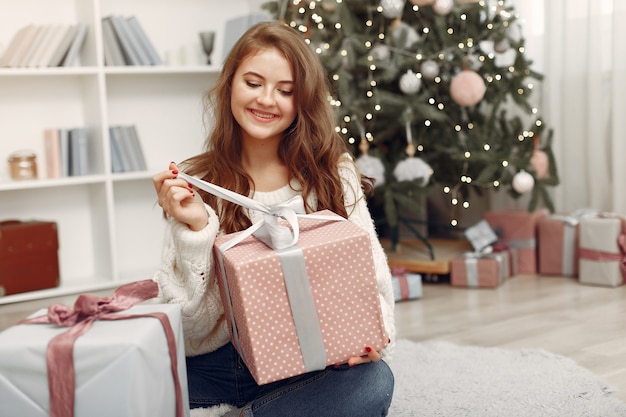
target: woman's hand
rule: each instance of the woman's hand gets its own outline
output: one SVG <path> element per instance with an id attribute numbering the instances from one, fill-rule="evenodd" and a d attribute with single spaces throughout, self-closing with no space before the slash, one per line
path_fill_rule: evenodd
<path id="1" fill-rule="evenodd" d="M 353 366 L 364 363 L 373 362 L 377 362 L 381 360 L 381 354 L 370 347 L 371 346 L 366 346 L 365 349 L 367 351 L 367 355 L 349 358 L 348 363 L 349 366 Z"/>
<path id="2" fill-rule="evenodd" d="M 198 231 L 204 228 L 208 222 L 208 214 L 201 198 L 191 187 L 185 180 L 177 178 L 178 170 L 176 164 L 171 162 L 168 170 L 160 172 L 153 177 L 153 184 L 157 193 L 158 199 L 158 203 L 167 215 L 174 218 L 180 222 L 188 225 L 191 230 Z"/>

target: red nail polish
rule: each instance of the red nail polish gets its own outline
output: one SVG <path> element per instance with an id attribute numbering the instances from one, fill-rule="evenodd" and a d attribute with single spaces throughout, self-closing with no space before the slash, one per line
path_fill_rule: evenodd
<path id="1" fill-rule="evenodd" d="M 178 173 L 178 171 L 177 170 L 173 170 L 171 171 L 173 175 L 177 175 Z"/>
<path id="2" fill-rule="evenodd" d="M 193 185 L 189 183 L 188 182 L 188 187 L 191 188 L 193 187 Z"/>
<path id="3" fill-rule="evenodd" d="M 367 346 L 365 349 L 368 353 L 372 351 L 371 347 Z"/>

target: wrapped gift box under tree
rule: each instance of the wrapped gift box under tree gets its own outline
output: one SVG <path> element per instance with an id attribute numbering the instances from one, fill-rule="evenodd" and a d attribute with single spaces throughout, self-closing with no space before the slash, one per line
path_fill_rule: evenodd
<path id="1" fill-rule="evenodd" d="M 579 227 L 580 238 L 578 251 L 579 257 L 579 283 L 613 287 L 624 285 L 626 277 L 626 220 L 621 216 L 606 214 L 599 214 L 598 216 L 582 218 Z"/>
<path id="2" fill-rule="evenodd" d="M 493 210 L 484 213 L 484 218 L 498 235 L 499 242 L 512 250 L 515 250 L 517 259 L 517 273 L 524 274 L 533 274 L 537 272 L 537 222 L 547 214 L 545 210 L 540 210 L 536 212 L 530 212 L 520 209 L 504 209 L 502 210 Z"/>

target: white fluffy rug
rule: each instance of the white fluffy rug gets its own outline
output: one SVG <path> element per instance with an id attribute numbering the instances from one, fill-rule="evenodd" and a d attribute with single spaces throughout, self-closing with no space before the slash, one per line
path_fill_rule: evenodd
<path id="1" fill-rule="evenodd" d="M 417 343 L 406 340 L 399 340 L 392 365 L 396 379 L 396 387 L 389 417 L 432 417 L 436 416 L 447 417 L 626 417 L 626 406 L 610 387 L 588 370 L 576 364 L 573 360 L 539 349 L 512 350 L 471 346 L 460 346 L 445 342 L 433 342 Z M 192 410 L 191 417 L 220 417 L 229 408 Z"/>

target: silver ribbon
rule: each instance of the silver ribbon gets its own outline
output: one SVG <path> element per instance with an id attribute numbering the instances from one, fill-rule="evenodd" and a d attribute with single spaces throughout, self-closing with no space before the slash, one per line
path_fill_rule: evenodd
<path id="1" fill-rule="evenodd" d="M 564 223 L 563 234 L 563 243 L 562 266 L 562 271 L 563 275 L 570 276 L 574 275 L 575 258 L 576 250 L 575 240 L 576 226 L 568 223 Z"/>
<path id="2" fill-rule="evenodd" d="M 478 263 L 478 258 L 469 257 L 465 260 L 466 270 L 466 279 L 468 287 L 479 287 L 478 280 L 478 271 L 477 267 Z"/>
<path id="3" fill-rule="evenodd" d="M 296 246 L 299 236 L 299 227 L 298 218 L 305 218 L 321 220 L 340 221 L 345 219 L 337 215 L 305 214 L 303 199 L 299 194 L 282 205 L 269 207 L 245 196 L 180 172 L 178 177 L 199 188 L 216 196 L 247 208 L 259 211 L 263 214 L 263 220 L 254 224 L 217 248 L 218 258 L 228 306 L 235 347 L 241 354 L 241 348 L 224 265 L 224 252 L 253 235 L 275 251 L 279 257 L 287 290 L 287 294 L 306 372 L 326 368 L 326 353 L 309 278 L 302 249 Z M 278 222 L 281 218 L 287 221 L 287 226 Z"/>
<path id="4" fill-rule="evenodd" d="M 479 287 L 478 264 L 479 259 L 483 258 L 488 258 L 495 259 L 498 264 L 498 280 L 501 284 L 508 274 L 509 264 L 509 258 L 507 254 L 503 253 L 468 252 L 464 254 L 467 278 L 466 279 L 468 287 Z"/>

